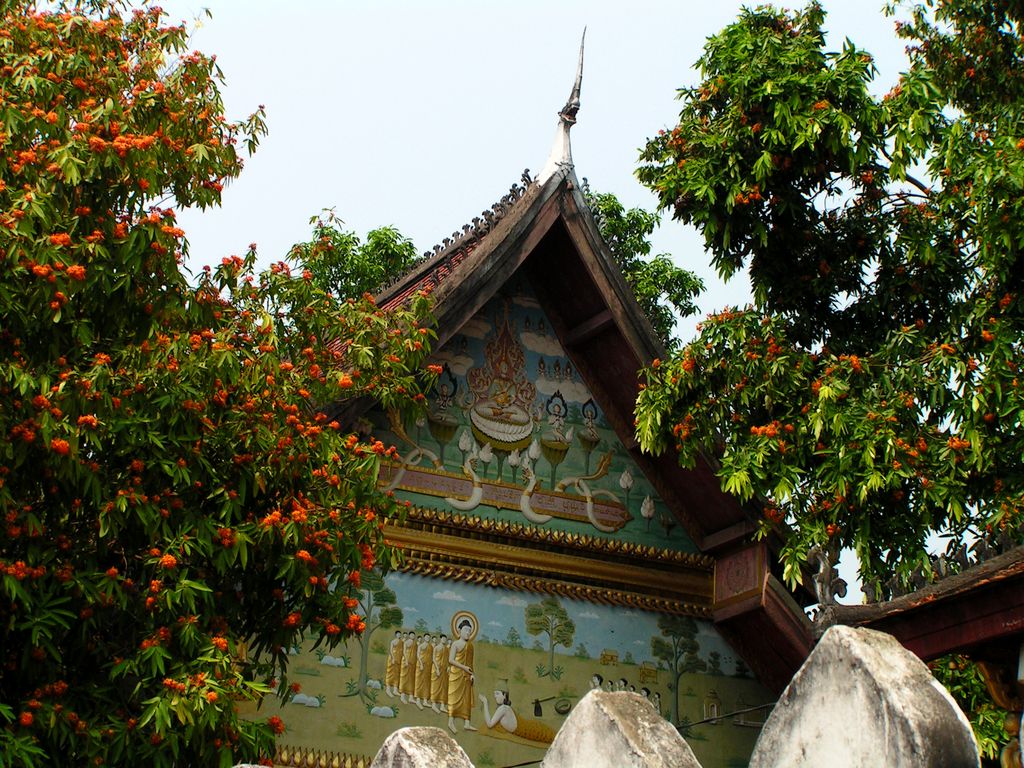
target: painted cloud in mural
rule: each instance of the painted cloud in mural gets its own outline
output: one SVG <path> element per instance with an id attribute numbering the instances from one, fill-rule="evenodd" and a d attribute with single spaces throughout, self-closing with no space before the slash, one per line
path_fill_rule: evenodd
<path id="1" fill-rule="evenodd" d="M 528 604 L 526 600 L 519 597 L 507 596 L 497 600 L 497 605 L 508 606 L 516 608 L 525 608 Z"/>
<path id="2" fill-rule="evenodd" d="M 520 335 L 520 341 L 525 348 L 539 354 L 554 357 L 565 357 L 565 351 L 555 336 L 533 332 L 525 332 Z"/>
<path id="3" fill-rule="evenodd" d="M 465 376 L 468 371 L 473 365 L 473 359 L 469 355 L 458 353 L 452 350 L 446 348 L 441 350 L 434 355 L 434 362 L 442 365 L 447 363 L 452 372 L 459 376 Z"/>
<path id="4" fill-rule="evenodd" d="M 493 327 L 491 322 L 484 316 L 478 314 L 469 320 L 459 329 L 459 333 L 470 338 L 483 339 L 491 333 Z"/>
<path id="5" fill-rule="evenodd" d="M 465 598 L 461 595 L 451 590 L 446 590 L 433 593 L 433 599 L 438 600 L 457 602 L 464 602 Z"/>
<path id="6" fill-rule="evenodd" d="M 539 377 L 534 381 L 538 392 L 552 396 L 557 390 L 567 401 L 579 403 L 583 403 L 592 398 L 587 388 L 582 382 L 554 379 L 547 377 Z"/>
<path id="7" fill-rule="evenodd" d="M 533 309 L 539 309 L 540 307 L 539 301 L 533 296 L 522 293 L 516 293 L 512 298 L 512 302 L 517 305 L 520 306 Z"/>

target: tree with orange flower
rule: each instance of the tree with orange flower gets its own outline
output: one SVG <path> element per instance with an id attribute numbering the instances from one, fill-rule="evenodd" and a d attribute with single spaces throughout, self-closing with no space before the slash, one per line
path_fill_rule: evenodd
<path id="1" fill-rule="evenodd" d="M 795 583 L 811 551 L 855 548 L 868 589 L 879 599 L 890 595 L 890 581 L 931 566 L 925 542 L 936 533 L 948 536 L 954 548 L 977 539 L 1024 541 L 1024 390 L 1021 381 L 1024 316 L 1021 197 L 1024 187 L 1024 89 L 1021 78 L 1021 6 L 1004 0 L 936 0 L 924 4 L 896 3 L 897 33 L 908 42 L 910 66 L 884 97 L 873 95 L 874 59 L 848 41 L 839 52 L 826 50 L 823 9 L 813 2 L 800 12 L 751 9 L 708 42 L 699 64 L 703 82 L 683 92 L 679 123 L 648 141 L 638 174 L 676 218 L 700 228 L 714 266 L 725 276 L 748 269 L 755 305 L 709 315 L 697 338 L 651 372 L 637 404 L 637 436 L 648 451 L 675 446 L 683 463 L 691 466 L 702 453 L 715 454 L 724 489 L 745 501 L 757 496 L 768 501 L 761 533 L 776 529 L 787 537 L 782 553 L 786 578 Z"/>
<path id="2" fill-rule="evenodd" d="M 0 399 L 0 751 L 5 765 L 224 765 L 269 758 L 284 722 L 240 720 L 235 704 L 287 689 L 287 649 L 305 637 L 331 647 L 365 626 L 357 612 L 361 572 L 394 558 L 381 537 L 381 524 L 398 510 L 374 485 L 378 462 L 394 449 L 349 433 L 321 409 L 340 400 L 371 396 L 391 407 L 414 407 L 431 375 L 422 368 L 431 343 L 427 297 L 419 296 L 404 310 L 383 312 L 368 297 L 338 300 L 321 291 L 309 273 L 282 263 L 255 275 L 253 250 L 190 278 L 181 269 L 188 245 L 171 206 L 211 206 L 265 131 L 261 112 L 238 122 L 225 120 L 219 89 L 221 77 L 213 58 L 187 49 L 187 29 L 167 23 L 157 7 L 126 13 L 119 2 L 95 1 L 37 8 L 29 2 L 0 2 Z"/>
<path id="3" fill-rule="evenodd" d="M 906 41 L 909 65 L 883 97 L 873 94 L 874 59 L 847 40 L 839 51 L 826 48 L 823 10 L 815 1 L 796 13 L 758 6 L 709 39 L 699 63 L 701 82 L 682 91 L 679 123 L 648 141 L 638 174 L 676 218 L 700 229 L 714 267 L 725 277 L 746 269 L 754 291 L 754 305 L 709 315 L 697 338 L 650 371 L 637 403 L 637 433 L 643 448 L 657 452 L 673 445 L 687 467 L 714 455 L 724 490 L 745 502 L 756 497 L 765 503 L 759 532 L 783 537 L 781 556 L 786 580 L 798 583 L 809 557 L 832 560 L 841 548 L 855 549 L 866 593 L 883 600 L 918 575 L 931 576 L 934 540 L 946 539 L 954 569 L 968 547 L 997 550 L 1024 544 L 1024 258 L 1024 33 L 1024 8 L 1008 0 L 900 0 L 889 4 L 897 35 Z M 977 671 L 951 659 L 940 666 L 942 677 L 971 717 L 983 754 L 994 757 L 1002 735 L 1002 715 L 983 699 Z"/>

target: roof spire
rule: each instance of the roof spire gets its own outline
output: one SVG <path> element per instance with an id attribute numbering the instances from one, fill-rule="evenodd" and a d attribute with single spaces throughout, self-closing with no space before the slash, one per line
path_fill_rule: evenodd
<path id="1" fill-rule="evenodd" d="M 570 129 L 576 122 L 576 116 L 580 107 L 580 97 L 583 71 L 584 47 L 586 28 L 585 26 L 581 40 L 578 65 L 575 82 L 569 97 L 565 105 L 559 113 L 559 121 L 550 155 L 543 169 L 538 176 L 539 183 L 543 184 L 561 168 L 572 166 L 572 161 L 570 139 Z"/>

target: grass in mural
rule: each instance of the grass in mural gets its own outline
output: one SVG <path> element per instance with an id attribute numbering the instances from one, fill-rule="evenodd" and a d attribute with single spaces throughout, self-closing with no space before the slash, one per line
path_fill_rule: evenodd
<path id="1" fill-rule="evenodd" d="M 297 675 L 314 676 L 318 677 L 321 675 L 321 671 L 317 668 L 309 666 L 295 666 L 291 671 L 291 673 Z"/>
<path id="2" fill-rule="evenodd" d="M 335 735 L 341 738 L 352 739 L 361 739 L 363 736 L 362 731 L 356 723 L 348 721 L 342 721 L 337 727 L 335 731 Z"/>
<path id="3" fill-rule="evenodd" d="M 356 674 L 360 668 L 359 649 L 353 644 L 350 668 L 319 664 L 321 675 L 303 677 L 303 694 L 325 699 L 324 707 L 281 705 L 269 696 L 259 711 L 254 706 L 245 715 L 259 720 L 278 713 L 287 724 L 289 743 L 313 749 L 373 755 L 391 732 L 403 726 L 431 726 L 447 729 L 447 714 L 420 708 L 368 686 L 361 691 Z M 596 672 L 615 683 L 624 678 L 631 684 L 660 692 L 663 710 L 668 711 L 670 672 L 658 669 L 655 680 L 640 683 L 639 668 L 618 661 L 601 664 L 598 659 L 582 659 L 572 655 L 556 654 L 559 679 L 554 674 L 538 677 L 526 672 L 542 665 L 546 673 L 550 649 L 534 650 L 480 642 L 475 644 L 476 683 L 473 696 L 492 696 L 497 684 L 510 684 L 512 703 L 519 717 L 539 719 L 556 731 L 587 691 Z M 680 680 L 680 714 L 694 722 L 705 718 L 705 696 L 714 688 L 727 711 L 736 701 L 760 701 L 765 696 L 755 681 L 733 677 L 685 673 Z M 465 732 L 460 722 L 455 737 L 478 768 L 494 768 L 542 758 L 545 746 L 499 739 L 482 732 Z M 737 728 L 726 722 L 715 726 L 698 726 L 691 740 L 703 765 L 713 768 L 725 768 L 733 758 L 750 753 L 757 729 Z M 384 659 L 375 655 L 370 659 L 368 681 L 376 681 L 383 676 Z M 293 659 L 293 668 L 317 666 L 316 652 L 305 651 Z M 476 699 L 471 722 L 479 728 L 482 718 L 481 705 Z M 534 718 L 533 701 L 542 700 L 543 715 Z"/>
<path id="4" fill-rule="evenodd" d="M 565 669 L 560 665 L 556 665 L 549 670 L 545 664 L 538 664 L 535 668 L 536 673 L 538 678 L 549 677 L 552 679 L 557 680 L 561 679 Z"/>

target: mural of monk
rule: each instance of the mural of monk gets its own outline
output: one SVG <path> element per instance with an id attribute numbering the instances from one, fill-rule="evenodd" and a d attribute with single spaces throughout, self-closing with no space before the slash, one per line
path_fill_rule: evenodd
<path id="1" fill-rule="evenodd" d="M 417 650 L 415 688 L 415 695 L 414 702 L 419 709 L 423 709 L 429 703 L 431 684 L 432 648 L 432 635 L 424 634 L 419 640 Z"/>
<path id="2" fill-rule="evenodd" d="M 398 695 L 399 689 L 400 675 L 402 659 L 404 648 L 404 640 L 400 630 L 395 632 L 395 636 L 390 643 L 386 661 L 385 674 L 385 691 L 389 696 L 394 697 Z"/>
<path id="3" fill-rule="evenodd" d="M 448 702 L 449 714 L 448 727 L 454 734 L 456 730 L 455 719 L 464 720 L 464 730 L 474 731 L 478 729 L 469 723 L 474 703 L 473 690 L 474 678 L 473 659 L 474 652 L 471 638 L 475 635 L 475 626 L 473 621 L 467 617 L 463 617 L 457 623 L 458 638 L 451 643 L 449 654 Z"/>
<path id="4" fill-rule="evenodd" d="M 430 696 L 432 709 L 438 713 L 447 711 L 448 677 L 449 664 L 448 659 L 448 637 L 442 633 L 438 637 L 433 647 L 431 671 L 431 692 Z"/>
<path id="5" fill-rule="evenodd" d="M 413 631 L 408 631 L 405 636 L 401 666 L 399 689 L 401 693 L 401 699 L 402 703 L 408 703 L 411 697 L 415 696 L 416 649 L 416 640 Z"/>

